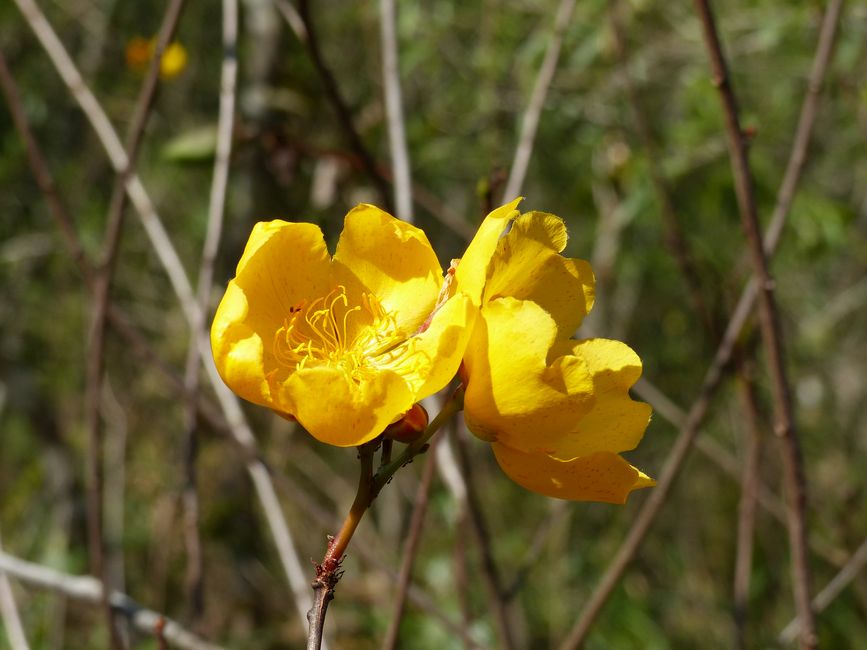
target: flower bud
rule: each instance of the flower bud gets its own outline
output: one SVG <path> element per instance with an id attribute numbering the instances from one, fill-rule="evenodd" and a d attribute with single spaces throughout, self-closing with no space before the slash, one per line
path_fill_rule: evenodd
<path id="1" fill-rule="evenodd" d="M 389 425 L 383 434 L 385 438 L 390 438 L 399 442 L 407 444 L 414 442 L 423 434 L 427 427 L 429 419 L 427 412 L 420 403 L 415 403 L 399 420 Z"/>

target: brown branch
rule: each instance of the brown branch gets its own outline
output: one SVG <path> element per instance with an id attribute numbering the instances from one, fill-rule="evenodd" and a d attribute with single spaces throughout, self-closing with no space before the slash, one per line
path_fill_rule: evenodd
<path id="1" fill-rule="evenodd" d="M 465 504 L 469 522 L 477 542 L 482 565 L 482 573 L 488 594 L 488 599 L 501 648 L 508 650 L 517 647 L 511 623 L 501 576 L 493 555 L 491 539 L 487 524 L 484 518 L 483 511 L 472 476 L 467 446 L 460 432 L 462 427 L 459 425 L 454 428 L 452 438 L 455 442 L 458 460 L 466 491 Z"/>
<path id="2" fill-rule="evenodd" d="M 431 489 L 436 468 L 436 456 L 430 448 L 424 467 L 420 484 L 417 490 L 411 519 L 404 547 L 401 565 L 399 570 L 392 615 L 387 633 L 382 646 L 383 650 L 393 650 L 397 647 L 400 625 L 404 612 L 415 558 L 419 548 Z M 432 448 L 437 443 L 435 439 Z"/>
<path id="3" fill-rule="evenodd" d="M 774 410 L 775 432 L 782 442 L 783 471 L 788 501 L 788 522 L 792 577 L 796 609 L 800 618 L 801 636 L 801 647 L 808 650 L 818 645 L 814 616 L 811 606 L 811 581 L 806 519 L 807 491 L 802 456 L 793 414 L 791 391 L 786 369 L 779 310 L 774 293 L 774 282 L 763 247 L 752 178 L 748 157 L 748 140 L 743 133 L 739 121 L 739 110 L 709 0 L 696 0 L 695 5 L 702 22 L 705 42 L 711 62 L 714 82 L 718 89 L 723 106 L 736 192 L 742 224 L 747 236 L 754 273 L 759 285 L 759 320 L 765 353 L 771 377 Z"/>
<path id="4" fill-rule="evenodd" d="M 538 562 L 552 533 L 562 521 L 570 516 L 569 501 L 555 501 L 550 512 L 544 521 L 537 528 L 533 539 L 514 573 L 513 580 L 504 588 L 503 597 L 509 602 L 516 597 L 533 568 L 538 566 Z"/>
<path id="5" fill-rule="evenodd" d="M 833 601 L 859 574 L 867 564 L 867 538 L 859 546 L 840 570 L 816 596 L 811 604 L 816 612 L 823 612 Z M 788 623 L 778 636 L 779 643 L 790 643 L 797 637 L 799 630 L 799 621 L 797 617 Z"/>
<path id="6" fill-rule="evenodd" d="M 553 80 L 559 59 L 563 38 L 572 16 L 577 0 L 560 0 L 555 17 L 551 35 L 547 40 L 548 44 L 543 61 L 538 71 L 527 107 L 522 117 L 520 134 L 512 164 L 502 197 L 502 201 L 510 201 L 520 195 L 533 151 L 540 118 L 548 91 Z"/>
<path id="7" fill-rule="evenodd" d="M 184 465 L 185 482 L 183 492 L 185 542 L 187 550 L 186 588 L 192 623 L 196 627 L 204 611 L 204 570 L 199 527 L 199 505 L 197 481 L 199 382 L 200 359 L 197 339 L 205 329 L 210 297 L 213 286 L 214 265 L 222 233 L 231 154 L 235 109 L 237 74 L 238 0 L 222 0 L 223 58 L 221 68 L 217 141 L 205 239 L 200 261 L 197 292 L 198 309 L 198 321 L 192 328 L 184 375 L 185 399 Z"/>
<path id="8" fill-rule="evenodd" d="M 89 287 L 93 284 L 93 269 L 88 260 L 77 234 L 73 218 L 61 198 L 56 184 L 45 159 L 41 152 L 30 128 L 17 85 L 12 75 L 2 51 L 0 49 L 0 88 L 10 112 L 14 125 L 22 140 L 29 165 L 39 188 L 46 200 L 50 212 L 57 222 L 63 240 L 76 267 Z"/>
<path id="9" fill-rule="evenodd" d="M 66 85 L 90 123 L 116 171 L 126 169 L 127 154 L 104 110 L 82 78 L 71 58 L 34 0 L 15 0 L 28 25 L 32 29 Z M 167 275 L 185 318 L 191 328 L 198 322 L 200 310 L 182 262 L 145 188 L 136 174 L 132 174 L 127 185 L 127 191 L 156 254 Z M 252 456 L 246 466 L 288 582 L 300 617 L 305 620 L 308 596 L 300 562 L 297 556 L 291 534 L 267 470 L 257 457 Z M 215 392 L 231 434 L 239 446 L 256 448 L 255 438 L 237 398 L 221 380 L 211 357 L 207 336 L 200 336 L 197 341 L 208 378 Z"/>
<path id="10" fill-rule="evenodd" d="M 697 397 L 689 411 L 677 438 L 659 475 L 657 486 L 649 494 L 628 533 L 581 612 L 574 626 L 561 646 L 562 650 L 575 648 L 582 644 L 592 626 L 641 544 L 656 516 L 664 504 L 690 448 L 709 409 L 710 402 L 720 383 L 724 369 L 730 360 L 741 331 L 750 314 L 757 295 L 756 284 L 752 279 L 746 286 L 730 319 L 714 358 L 706 373 Z M 766 253 L 770 256 L 776 249 L 803 166 L 803 153 L 807 150 L 811 136 L 821 87 L 833 48 L 842 0 L 833 0 L 824 15 L 818 44 L 811 71 L 808 89 L 803 102 L 798 127 L 783 182 L 778 193 L 772 220 L 767 230 L 764 243 Z"/>
<path id="11" fill-rule="evenodd" d="M 361 520 L 375 497 L 373 489 L 373 458 L 379 441 L 362 445 L 358 449 L 361 466 L 357 493 L 348 514 L 337 535 L 329 538 L 326 552 L 322 562 L 316 565 L 316 576 L 312 584 L 314 592 L 313 604 L 307 614 L 308 625 L 307 650 L 320 650 L 328 605 L 334 597 L 334 590 L 343 573 L 341 567 L 347 548 Z"/>
<path id="12" fill-rule="evenodd" d="M 681 221 L 674 206 L 673 193 L 659 163 L 662 159 L 647 117 L 648 111 L 633 82 L 628 66 L 628 60 L 620 13 L 625 3 L 619 2 L 607 5 L 613 44 L 621 65 L 624 85 L 632 111 L 636 130 L 645 152 L 645 157 L 651 182 L 659 207 L 664 233 L 664 243 L 674 258 L 681 276 L 686 286 L 693 309 L 710 341 L 718 340 L 718 324 L 714 321 L 711 310 L 706 303 L 699 279 L 698 268 L 681 227 Z"/>
<path id="13" fill-rule="evenodd" d="M 365 145 L 355 126 L 350 109 L 342 95 L 332 72 L 324 60 L 315 26 L 312 17 L 308 0 L 299 0 L 298 11 L 303 22 L 306 37 L 303 41 L 306 46 L 312 62 L 320 77 L 326 94 L 335 112 L 349 146 L 359 157 L 368 176 L 376 188 L 385 209 L 390 212 L 393 208 L 388 186 L 378 169 L 373 157 Z"/>
<path id="14" fill-rule="evenodd" d="M 53 591 L 79 601 L 93 603 L 101 603 L 103 587 L 101 582 L 90 576 L 75 576 L 63 573 L 47 567 L 26 561 L 0 550 L 0 571 L 34 587 Z M 183 628 L 176 622 L 166 618 L 158 613 L 143 607 L 126 594 L 116 591 L 109 593 L 109 600 L 113 609 L 120 614 L 129 619 L 136 629 L 147 635 L 157 636 L 159 620 L 163 621 L 161 632 L 164 637 L 178 648 L 185 650 L 221 650 L 221 647 L 210 643 Z"/>
<path id="15" fill-rule="evenodd" d="M 760 480 L 761 434 L 762 426 L 760 420 L 757 391 L 753 375 L 754 363 L 740 359 L 738 384 L 743 413 L 745 417 L 744 436 L 745 457 L 743 469 L 736 538 L 736 550 L 733 592 L 736 647 L 743 649 L 749 647 L 747 643 L 746 627 L 749 603 L 749 592 L 755 531 L 756 509 Z"/>
<path id="16" fill-rule="evenodd" d="M 88 493 L 87 522 L 91 571 L 109 587 L 107 568 L 104 557 L 103 520 L 103 425 L 100 413 L 100 403 L 105 367 L 105 352 L 108 309 L 123 225 L 126 202 L 126 185 L 136 166 L 142 138 L 156 95 L 162 53 L 172 38 L 177 27 L 184 0 L 170 0 L 166 8 L 153 57 L 139 93 L 125 144 L 127 158 L 125 167 L 116 174 L 111 196 L 104 235 L 101 260 L 96 274 L 92 297 L 91 323 L 86 370 L 85 418 L 89 432 L 87 459 Z M 103 606 L 109 628 L 112 648 L 120 648 L 124 645 L 113 623 L 113 614 L 108 600 L 109 588 L 103 590 Z"/>

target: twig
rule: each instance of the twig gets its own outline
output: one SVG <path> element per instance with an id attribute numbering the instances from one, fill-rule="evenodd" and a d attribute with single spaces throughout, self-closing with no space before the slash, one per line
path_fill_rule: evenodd
<path id="1" fill-rule="evenodd" d="M 569 502 L 559 500 L 553 502 L 550 512 L 543 522 L 536 528 L 536 532 L 528 548 L 515 571 L 512 580 L 503 590 L 503 597 L 508 602 L 516 597 L 532 569 L 538 565 L 538 561 L 542 554 L 550 536 L 559 523 L 570 516 Z"/>
<path id="2" fill-rule="evenodd" d="M 101 258 L 96 275 L 92 297 L 91 324 L 86 369 L 87 382 L 85 405 L 85 418 L 89 432 L 87 459 L 88 493 L 88 543 L 92 573 L 110 585 L 105 559 L 105 544 L 103 526 L 103 503 L 104 475 L 102 462 L 104 435 L 100 406 L 105 365 L 105 354 L 107 315 L 125 213 L 126 194 L 125 187 L 136 165 L 143 135 L 156 94 L 162 53 L 172 38 L 177 27 L 184 0 L 170 0 L 166 8 L 153 57 L 139 93 L 125 145 L 127 156 L 126 163 L 116 174 L 107 215 Z M 114 625 L 106 589 L 104 607 L 112 648 L 122 648 L 124 644 Z"/>
<path id="3" fill-rule="evenodd" d="M 203 563 L 200 534 L 196 466 L 198 447 L 198 400 L 200 359 L 196 339 L 205 331 L 206 323 L 205 318 L 213 285 L 214 265 L 223 227 L 234 121 L 238 64 L 236 55 L 238 32 L 238 0 L 222 0 L 223 58 L 221 72 L 216 152 L 209 203 L 207 229 L 199 267 L 197 294 L 199 321 L 192 328 L 193 332 L 187 356 L 184 377 L 186 392 L 186 426 L 184 448 L 185 483 L 183 491 L 185 534 L 188 561 L 186 578 L 187 592 L 194 627 L 204 610 Z"/>
<path id="4" fill-rule="evenodd" d="M 375 496 L 373 492 L 373 457 L 379 441 L 359 446 L 359 456 L 361 467 L 357 492 L 349 512 L 338 534 L 328 539 L 328 547 L 322 563 L 316 565 L 316 576 L 312 584 L 314 592 L 313 604 L 307 614 L 309 627 L 308 631 L 307 650 L 320 650 L 328 604 L 333 600 L 335 588 L 342 575 L 341 567 L 347 547 L 356 529 Z"/>
<path id="5" fill-rule="evenodd" d="M 308 628 L 307 650 L 319 650 L 321 644 L 325 618 L 328 606 L 334 595 L 334 590 L 342 574 L 341 567 L 345 552 L 363 516 L 381 491 L 391 480 L 395 472 L 429 448 L 429 439 L 463 407 L 464 388 L 460 385 L 445 402 L 441 410 L 417 439 L 407 445 L 404 451 L 396 460 L 380 466 L 373 474 L 373 456 L 380 443 L 377 439 L 358 448 L 361 468 L 357 492 L 350 510 L 336 536 L 329 538 L 327 549 L 322 562 L 316 565 L 316 576 L 312 584 L 314 592 L 314 602 L 307 614 Z"/>
<path id="6" fill-rule="evenodd" d="M 459 467 L 464 486 L 465 496 L 463 503 L 472 529 L 477 542 L 481 559 L 483 576 L 488 593 L 488 599 L 501 648 L 508 649 L 517 647 L 507 607 L 507 603 L 500 573 L 493 556 L 490 534 L 482 512 L 482 508 L 472 479 L 472 474 L 466 445 L 460 434 L 461 425 L 457 425 L 453 431 Z"/>
<path id="7" fill-rule="evenodd" d="M 0 569 L 0 620 L 3 624 L 11 650 L 29 650 L 29 645 L 26 638 L 18 609 L 9 579 L 5 572 Z M 0 553 L 3 553 L 2 540 L 0 538 Z"/>
<path id="8" fill-rule="evenodd" d="M 380 25 L 384 92 L 391 159 L 394 177 L 394 189 L 396 216 L 404 221 L 413 222 L 413 210 L 411 173 L 405 131 L 397 45 L 395 0 L 379 0 Z"/>
<path id="9" fill-rule="evenodd" d="M 751 172 L 748 159 L 748 142 L 741 129 L 738 106 L 717 31 L 713 14 L 708 0 L 696 0 L 695 5 L 701 20 L 714 78 L 723 106 L 731 160 L 740 215 L 749 245 L 754 273 L 759 285 L 759 323 L 772 382 L 775 426 L 775 433 L 782 440 L 783 474 L 788 500 L 788 522 L 792 577 L 795 603 L 801 623 L 801 647 L 808 650 L 818 645 L 814 616 L 811 607 L 811 581 L 806 518 L 807 492 L 802 455 L 795 425 L 790 386 L 785 365 L 780 316 L 774 292 L 774 283 L 763 247 Z"/>
<path id="10" fill-rule="evenodd" d="M 624 3 L 616 2 L 608 4 L 608 11 L 614 46 L 621 64 L 625 90 L 631 106 L 636 129 L 644 149 L 649 174 L 662 218 L 665 244 L 673 256 L 686 287 L 695 312 L 711 342 L 718 340 L 717 326 L 707 305 L 700 284 L 697 266 L 681 227 L 671 190 L 659 163 L 661 159 L 647 117 L 648 112 L 633 82 L 628 66 L 628 61 L 620 14 Z"/>
<path id="11" fill-rule="evenodd" d="M 749 593 L 755 530 L 756 508 L 760 478 L 761 436 L 761 427 L 755 381 L 752 375 L 753 369 L 752 363 L 740 359 L 738 383 L 742 409 L 745 417 L 744 436 L 745 455 L 742 473 L 741 493 L 737 526 L 735 564 L 733 588 L 734 614 L 736 646 L 742 649 L 747 649 L 746 627 L 749 603 Z"/>
<path id="12" fill-rule="evenodd" d="M 544 106 L 545 99 L 556 70 L 563 38 L 576 4 L 576 0 L 561 0 L 554 22 L 553 32 L 549 40 L 545 55 L 537 76 L 527 108 L 522 118 L 519 141 L 503 195 L 503 201 L 511 200 L 521 193 L 532 153 L 541 113 Z"/>
<path id="13" fill-rule="evenodd" d="M 15 0 L 18 6 L 91 123 L 116 170 L 124 169 L 127 155 L 105 113 L 83 80 L 54 32 L 33 0 Z M 166 272 L 186 319 L 192 330 L 199 318 L 199 308 L 190 283 L 178 254 L 167 234 L 149 196 L 137 175 L 132 174 L 127 185 L 127 191 L 158 257 Z M 309 605 L 306 584 L 288 526 L 283 515 L 267 470 L 258 458 L 251 458 L 247 466 L 295 600 L 296 607 L 302 620 L 306 621 L 305 613 Z M 230 428 L 231 434 L 241 446 L 256 449 L 255 438 L 246 420 L 237 398 L 225 385 L 219 376 L 210 353 L 210 343 L 205 335 L 197 338 L 200 356 Z"/>
<path id="14" fill-rule="evenodd" d="M 1 49 L 0 52 L 0 86 L 15 126 L 22 139 L 29 164 L 38 186 L 45 197 L 52 215 L 56 218 L 62 237 L 72 259 L 85 281 L 90 285 L 92 281 L 92 270 L 86 262 L 86 255 L 81 245 L 76 232 L 74 222 L 58 193 L 57 188 L 44 157 L 36 144 L 25 113 L 18 89 Z"/>
<path id="15" fill-rule="evenodd" d="M 419 548 L 431 489 L 436 468 L 436 462 L 437 456 L 429 450 L 416 496 L 402 557 L 395 594 L 393 609 L 388 630 L 382 646 L 383 650 L 394 650 L 397 646 L 401 620 L 404 612 L 415 558 Z M 436 446 L 438 439 L 431 446 Z"/>
<path id="16" fill-rule="evenodd" d="M 656 486 L 644 503 L 630 530 L 606 570 L 561 647 L 565 650 L 578 647 L 584 640 L 590 628 L 631 561 L 667 497 L 710 405 L 710 401 L 722 378 L 723 369 L 729 362 L 737 340 L 752 310 L 757 294 L 757 283 L 752 279 L 747 284 L 733 312 L 713 360 L 705 375 L 698 396 L 691 407 L 662 469 Z M 842 0 L 833 0 L 824 15 L 818 44 L 810 76 L 809 86 L 802 105 L 801 116 L 784 178 L 779 191 L 773 217 L 766 232 L 764 244 L 766 254 L 770 256 L 775 251 L 788 214 L 788 209 L 803 167 L 803 154 L 808 146 L 817 109 L 819 93 L 833 48 Z"/>
<path id="17" fill-rule="evenodd" d="M 354 124 L 352 116 L 347 104 L 339 90 L 335 77 L 325 62 L 319 43 L 318 36 L 312 18 L 308 0 L 300 0 L 298 4 L 298 11 L 303 22 L 306 35 L 305 43 L 312 61 L 321 79 L 327 96 L 337 116 L 340 125 L 351 149 L 358 155 L 369 178 L 374 184 L 387 211 L 392 209 L 390 193 L 387 184 L 378 170 L 375 162 L 371 154 L 364 144 Z"/>
<path id="18" fill-rule="evenodd" d="M 427 613 L 431 618 L 439 621 L 448 633 L 463 640 L 467 647 L 482 648 L 481 644 L 470 636 L 468 626 L 457 622 L 443 611 L 431 597 L 414 584 L 410 584 L 408 590 L 408 598 L 419 609 Z M 282 493 L 292 497 L 305 514 L 325 529 L 334 529 L 342 523 L 336 516 L 326 512 L 316 503 L 306 496 L 300 485 L 288 476 L 277 474 L 274 478 Z M 360 544 L 355 547 L 355 551 L 362 560 L 382 572 L 390 582 L 397 582 L 399 573 L 383 559 L 377 548 L 366 544 Z M 437 450 L 443 449 L 438 443 Z"/>
<path id="19" fill-rule="evenodd" d="M 814 598 L 812 602 L 813 609 L 818 613 L 824 611 L 833 601 L 854 579 L 867 565 L 867 539 L 865 539 L 852 555 L 846 564 Z M 780 633 L 778 638 L 781 643 L 792 643 L 800 632 L 800 620 L 796 617 L 788 623 Z"/>
<path id="20" fill-rule="evenodd" d="M 100 581 L 90 576 L 75 576 L 63 573 L 47 567 L 20 559 L 0 550 L 0 571 L 34 587 L 51 590 L 77 600 L 97 604 L 101 602 L 103 589 Z M 113 590 L 109 596 L 109 601 L 114 611 L 128 618 L 136 629 L 150 636 L 156 636 L 156 626 L 159 620 L 165 619 L 163 635 L 178 648 L 185 650 L 221 650 L 220 646 L 212 644 L 183 628 L 176 622 L 158 613 L 143 607 L 126 594 Z"/>

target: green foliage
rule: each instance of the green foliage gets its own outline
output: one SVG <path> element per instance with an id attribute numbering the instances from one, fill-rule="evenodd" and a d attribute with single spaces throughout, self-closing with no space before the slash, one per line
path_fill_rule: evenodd
<path id="1" fill-rule="evenodd" d="M 716 321 L 730 312 L 749 274 L 718 101 L 690 4 L 637 0 L 624 2 L 625 62 L 616 54 L 605 1 L 578 2 L 539 124 L 523 206 L 560 214 L 570 226 L 569 255 L 593 260 L 598 278 L 595 331 L 628 342 L 643 358 L 646 377 L 683 408 L 690 406 L 717 342 L 704 330 L 667 241 L 651 170 L 662 173 L 698 273 L 693 278 Z M 867 156 L 863 145 L 867 124 L 867 11 L 850 2 L 823 95 L 810 154 L 778 255 L 773 262 L 808 477 L 815 586 L 824 586 L 867 535 L 864 410 L 867 315 Z M 27 162 L 24 148 L 4 104 L 0 111 L 0 519 L 4 547 L 16 555 L 72 573 L 86 573 L 84 392 L 90 301 Z M 474 227 L 484 212 L 476 187 L 503 191 L 496 171 L 510 168 L 525 108 L 548 44 L 557 3 L 481 1 L 400 3 L 398 33 L 408 142 L 418 203 L 417 218 L 447 265 L 466 243 L 442 218 L 447 211 Z M 224 236 L 217 261 L 214 306 L 255 221 L 279 217 L 319 222 L 333 243 L 345 212 L 358 201 L 382 201 L 349 145 L 305 47 L 275 12 L 257 23 L 253 2 L 245 2 L 238 50 L 241 72 Z M 720 648 L 733 646 L 732 587 L 740 483 L 708 457 L 694 451 L 632 567 L 605 606 L 587 648 Z M 182 502 L 184 403 L 153 363 L 140 359 L 110 330 L 106 362 L 114 407 L 106 410 L 110 478 L 122 489 L 106 495 L 123 509 L 110 528 L 112 555 L 123 558 L 124 589 L 142 604 L 189 622 Z M 639 492 L 624 508 L 572 503 L 559 516 L 548 501 L 509 483 L 483 445 L 469 441 L 471 468 L 504 584 L 511 584 L 540 527 L 555 522 L 508 609 L 521 647 L 554 647 L 568 632 L 645 499 Z M 203 426 L 198 466 L 205 582 L 203 634 L 232 648 L 300 648 L 304 634 L 239 452 L 224 435 Z M 189 66 L 178 78 L 164 81 L 147 129 L 138 170 L 190 275 L 195 279 L 204 238 L 214 152 L 221 55 L 218 3 L 187 3 L 177 38 L 189 51 Z M 768 221 L 785 168 L 821 20 L 820 3 L 744 2 L 716 4 L 745 126 L 756 129 L 749 149 L 761 219 Z M 101 248 L 113 177 L 102 148 L 13 3 L 1 3 L 0 46 L 22 91 L 22 104 L 86 252 L 94 257 Z M 354 539 L 328 622 L 337 648 L 377 648 L 389 624 L 395 580 L 382 566 L 398 569 L 421 462 L 401 472 Z M 252 406 L 246 409 L 277 480 L 302 562 L 322 554 L 329 525 L 348 509 L 358 469 L 352 450 L 325 448 L 288 423 Z M 141 80 L 123 59 L 128 39 L 155 33 L 165 2 L 41 2 L 42 6 L 119 132 L 127 129 Z M 436 479 L 414 580 L 443 613 L 489 647 L 499 644 L 471 526 L 442 481 Z M 331 2 L 311 3 L 323 51 L 365 144 L 382 167 L 388 164 L 376 4 Z M 166 363 L 182 375 L 190 336 L 171 289 L 133 209 L 129 207 L 112 295 Z M 747 629 L 748 647 L 776 647 L 776 636 L 793 615 L 785 527 L 759 507 Z M 15 592 L 33 648 L 106 647 L 99 610 L 16 584 Z M 823 647 L 855 648 L 867 634 L 867 583 L 862 572 L 819 618 Z M 716 398 L 703 434 L 741 462 L 747 425 L 735 390 L 724 389 Z M 411 601 L 401 629 L 401 648 L 463 648 L 435 615 Z M 630 461 L 658 476 L 677 431 L 659 412 Z M 763 432 L 762 481 L 783 499 L 764 368 L 759 364 Z M 631 79 L 654 142 L 649 152 L 637 130 L 626 82 Z M 156 648 L 155 641 L 134 636 L 135 648 Z"/>

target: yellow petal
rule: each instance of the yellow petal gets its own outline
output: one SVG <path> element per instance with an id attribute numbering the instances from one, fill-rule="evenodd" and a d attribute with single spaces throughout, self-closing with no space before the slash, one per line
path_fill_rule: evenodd
<path id="1" fill-rule="evenodd" d="M 371 205 L 361 204 L 347 214 L 334 257 L 334 272 L 335 284 L 344 284 L 350 296 L 360 297 L 361 291 L 373 294 L 387 312 L 394 314 L 400 329 L 408 334 L 418 329 L 435 304 L 442 280 L 442 268 L 424 232 L 412 225 L 399 220 Z"/>
<path id="2" fill-rule="evenodd" d="M 391 369 L 401 374 L 413 385 L 415 400 L 419 400 L 438 391 L 448 384 L 456 375 L 472 330 L 477 311 L 468 297 L 462 294 L 457 294 L 446 302 L 435 314 L 429 327 L 422 333 L 415 336 L 407 343 L 414 352 L 402 365 Z"/>
<path id="3" fill-rule="evenodd" d="M 269 385 L 265 377 L 263 362 L 264 351 L 261 337 L 251 328 L 245 324 L 248 308 L 246 296 L 232 279 L 219 306 L 211 328 L 211 347 L 217 369 L 226 384 L 241 397 L 255 403 L 267 406 L 271 404 Z"/>
<path id="4" fill-rule="evenodd" d="M 511 202 L 494 210 L 486 217 L 461 259 L 455 275 L 456 283 L 456 289 L 467 294 L 476 305 L 480 303 L 487 275 L 488 266 L 500 238 L 511 221 L 519 215 L 517 206 L 523 198 L 517 198 Z"/>
<path id="5" fill-rule="evenodd" d="M 563 342 L 556 350 L 565 353 L 568 349 L 574 355 L 583 359 L 592 378 L 594 401 L 591 409 L 573 424 L 571 428 L 563 432 L 550 453 L 557 458 L 569 459 L 602 451 L 617 453 L 635 448 L 643 436 L 651 415 L 650 405 L 634 401 L 629 397 L 629 389 L 640 376 L 642 368 L 640 359 L 632 349 L 618 341 L 603 339 L 586 339 L 588 340 Z"/>
<path id="6" fill-rule="evenodd" d="M 623 504 L 632 490 L 653 486 L 655 482 L 616 454 L 603 452 L 566 461 L 557 460 L 545 455 L 520 452 L 500 443 L 494 443 L 492 447 L 499 465 L 509 477 L 524 488 L 546 496 L 577 501 L 594 501 Z"/>
<path id="7" fill-rule="evenodd" d="M 568 337 L 573 334 L 592 307 L 594 298 L 594 275 L 588 262 L 564 257 L 560 254 L 567 241 L 566 226 L 559 217 L 541 212 L 531 212 L 517 217 L 508 233 L 499 240 L 491 260 L 484 295 L 485 301 L 505 296 L 534 301 L 548 311 L 557 323 L 560 337 Z"/>
<path id="8" fill-rule="evenodd" d="M 314 224 L 276 221 L 260 222 L 255 225 L 237 267 L 235 281 L 246 296 L 250 308 L 247 318 L 255 321 L 254 329 L 267 331 L 270 337 L 282 325 L 290 310 L 303 300 L 309 301 L 325 295 L 332 289 L 330 277 L 330 257 L 321 230 Z"/>
<path id="9" fill-rule="evenodd" d="M 216 366 L 227 385 L 243 398 L 262 405 L 275 406 L 266 377 L 278 366 L 273 356 L 272 344 L 275 333 L 282 325 L 292 306 L 324 294 L 329 286 L 329 257 L 321 231 L 314 224 L 273 221 L 255 225 L 237 268 L 236 278 L 231 281 L 214 317 L 211 330 L 211 343 Z"/>
<path id="10" fill-rule="evenodd" d="M 344 372 L 332 367 L 321 366 L 297 370 L 279 388 L 278 402 L 282 410 L 295 416 L 301 425 L 316 438 L 325 443 L 337 446 L 358 446 L 378 436 L 388 425 L 412 406 L 413 396 L 403 378 L 391 371 L 382 371 L 370 380 L 356 382 L 348 378 Z"/>
<path id="11" fill-rule="evenodd" d="M 536 303 L 506 298 L 496 299 L 484 306 L 474 328 L 465 356 L 465 368 L 468 378 L 465 399 L 465 419 L 469 428 L 481 438 L 491 441 L 496 440 L 521 450 L 549 453 L 556 449 L 563 432 L 571 430 L 575 424 L 593 405 L 593 383 L 583 358 L 567 354 L 548 360 L 557 327 L 550 315 Z"/>

